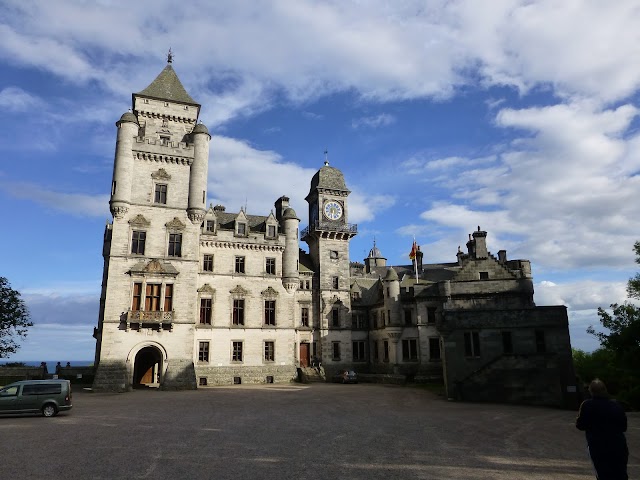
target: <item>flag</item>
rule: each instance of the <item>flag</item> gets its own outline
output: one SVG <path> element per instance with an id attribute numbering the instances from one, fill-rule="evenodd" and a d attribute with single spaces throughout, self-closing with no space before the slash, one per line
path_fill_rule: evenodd
<path id="1" fill-rule="evenodd" d="M 409 257 L 412 261 L 413 260 L 416 258 L 417 246 L 416 242 L 414 239 L 411 251 L 409 255 Z"/>

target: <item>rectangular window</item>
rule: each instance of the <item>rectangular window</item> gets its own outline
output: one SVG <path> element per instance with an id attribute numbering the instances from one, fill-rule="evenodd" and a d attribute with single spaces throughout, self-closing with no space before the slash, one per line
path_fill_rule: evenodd
<path id="1" fill-rule="evenodd" d="M 139 311 L 141 307 L 142 291 L 142 283 L 134 283 L 133 288 L 132 310 L 135 311 Z"/>
<path id="2" fill-rule="evenodd" d="M 405 310 L 404 311 L 404 317 L 405 325 L 408 326 L 412 325 L 412 311 L 409 309 Z"/>
<path id="3" fill-rule="evenodd" d="M 480 349 L 479 332 L 465 332 L 464 334 L 465 352 L 465 356 L 470 357 L 480 357 Z"/>
<path id="4" fill-rule="evenodd" d="M 536 330 L 535 332 L 536 350 L 538 353 L 542 353 L 546 352 L 545 332 L 541 330 Z"/>
<path id="5" fill-rule="evenodd" d="M 353 361 L 365 361 L 367 360 L 365 352 L 365 347 L 366 343 L 363 341 L 354 341 L 352 342 L 353 354 Z"/>
<path id="6" fill-rule="evenodd" d="M 236 256 L 235 259 L 235 272 L 238 273 L 245 273 L 245 257 L 241 256 Z"/>
<path id="7" fill-rule="evenodd" d="M 233 302 L 233 310 L 232 321 L 233 325 L 244 325 L 244 311 L 245 303 L 244 299 L 234 299 Z"/>
<path id="8" fill-rule="evenodd" d="M 275 361 L 275 342 L 271 341 L 265 341 L 264 344 L 264 361 L 268 362 L 272 362 Z"/>
<path id="9" fill-rule="evenodd" d="M 268 236 L 272 238 L 274 238 L 276 235 L 276 226 L 272 225 L 269 225 L 268 228 Z"/>
<path id="10" fill-rule="evenodd" d="M 376 329 L 377 328 L 378 328 L 377 316 L 377 312 L 372 312 L 372 328 Z"/>
<path id="11" fill-rule="evenodd" d="M 144 255 L 145 251 L 146 232 L 142 231 L 133 231 L 132 236 L 132 240 L 131 253 L 137 255 Z"/>
<path id="12" fill-rule="evenodd" d="M 335 362 L 336 361 L 340 360 L 341 356 L 340 347 L 340 342 L 332 342 L 332 358 Z"/>
<path id="13" fill-rule="evenodd" d="M 165 184 L 156 184 L 155 187 L 155 192 L 154 203 L 162 204 L 166 204 L 167 202 L 167 185 Z"/>
<path id="14" fill-rule="evenodd" d="M 145 311 L 160 311 L 161 284 L 146 284 L 145 307 Z"/>
<path id="15" fill-rule="evenodd" d="M 301 325 L 305 327 L 309 327 L 309 308 L 307 307 L 302 307 L 301 312 Z"/>
<path id="16" fill-rule="evenodd" d="M 246 224 L 244 223 L 238 223 L 237 226 L 237 234 L 240 235 L 246 235 Z"/>
<path id="17" fill-rule="evenodd" d="M 205 230 L 208 232 L 214 232 L 215 228 L 215 222 L 212 220 L 207 220 L 206 223 Z"/>
<path id="18" fill-rule="evenodd" d="M 270 275 L 275 275 L 276 273 L 276 259 L 274 258 L 266 258 L 266 266 L 265 264 L 266 273 Z"/>
<path id="19" fill-rule="evenodd" d="M 169 241 L 168 256 L 181 257 L 181 252 L 182 234 L 178 234 L 174 233 L 175 234 L 169 234 Z"/>
<path id="20" fill-rule="evenodd" d="M 213 270 L 213 255 L 211 255 L 205 254 L 203 258 L 203 271 L 212 272 Z"/>
<path id="21" fill-rule="evenodd" d="M 174 284 L 167 284 L 166 286 L 165 284 L 164 306 L 164 312 L 168 312 L 172 311 L 173 285 Z"/>
<path id="22" fill-rule="evenodd" d="M 332 326 L 334 327 L 338 327 L 340 326 L 339 317 L 339 310 L 336 308 L 335 307 L 332 311 Z"/>
<path id="23" fill-rule="evenodd" d="M 265 300 L 264 305 L 264 312 L 265 324 L 275 326 L 276 324 L 276 300 Z"/>
<path id="24" fill-rule="evenodd" d="M 418 356 L 417 339 L 406 339 L 402 341 L 402 345 L 403 353 L 402 351 L 404 361 L 418 361 Z"/>
<path id="25" fill-rule="evenodd" d="M 382 311 L 381 314 L 381 326 L 385 326 L 386 324 L 386 320 L 385 311 Z"/>
<path id="26" fill-rule="evenodd" d="M 375 361 L 378 361 L 379 359 L 378 345 L 377 341 L 373 341 L 372 343 L 373 357 Z"/>
<path id="27" fill-rule="evenodd" d="M 199 359 L 198 357 L 199 362 L 209 362 L 209 342 L 199 342 Z"/>
<path id="28" fill-rule="evenodd" d="M 384 362 L 389 362 L 389 345 L 388 341 L 385 340 L 383 343 L 383 358 Z"/>
<path id="29" fill-rule="evenodd" d="M 243 360 L 243 342 L 241 341 L 233 341 L 232 344 L 232 361 L 235 362 L 242 362 Z"/>
<path id="30" fill-rule="evenodd" d="M 427 307 L 427 323 L 435 323 L 436 321 L 436 312 L 437 308 L 435 307 Z"/>
<path id="31" fill-rule="evenodd" d="M 339 277 L 335 276 L 332 279 L 332 283 L 333 289 L 339 289 Z"/>
<path id="32" fill-rule="evenodd" d="M 441 356 L 440 349 L 440 342 L 439 338 L 433 337 L 429 339 L 429 359 L 432 360 L 440 360 Z"/>
<path id="33" fill-rule="evenodd" d="M 489 272 L 479 272 L 479 276 L 480 280 L 488 280 L 489 278 Z"/>
<path id="34" fill-rule="evenodd" d="M 503 353 L 508 354 L 514 353 L 513 352 L 512 333 L 509 331 L 503 331 L 502 333 L 501 331 L 502 337 Z"/>
<path id="35" fill-rule="evenodd" d="M 212 311 L 212 298 L 201 298 L 200 301 L 200 324 L 207 325 L 211 325 Z"/>

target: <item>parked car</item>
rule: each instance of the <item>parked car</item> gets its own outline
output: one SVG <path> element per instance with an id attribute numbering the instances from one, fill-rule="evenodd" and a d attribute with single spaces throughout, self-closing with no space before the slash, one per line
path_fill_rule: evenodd
<path id="1" fill-rule="evenodd" d="M 344 369 L 338 373 L 333 376 L 333 382 L 344 383 L 344 384 L 348 383 L 352 383 L 357 384 L 358 382 L 358 377 L 356 372 L 352 370 L 348 370 Z"/>
<path id="2" fill-rule="evenodd" d="M 66 411 L 72 409 L 72 392 L 70 380 L 56 380 L 29 380 L 19 381 L 6 386 L 0 390 L 0 414 L 42 413 L 43 416 L 48 417 L 56 416 L 59 411 Z"/>

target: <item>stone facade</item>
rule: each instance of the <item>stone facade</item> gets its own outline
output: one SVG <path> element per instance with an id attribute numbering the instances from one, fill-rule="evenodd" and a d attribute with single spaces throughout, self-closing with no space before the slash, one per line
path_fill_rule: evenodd
<path id="1" fill-rule="evenodd" d="M 529 261 L 507 261 L 504 250 L 495 257 L 486 250 L 486 232 L 479 230 L 470 236 L 467 253 L 458 252 L 455 263 L 422 265 L 422 253 L 417 251 L 414 265 L 389 267 L 375 244 L 364 264 L 349 261 L 349 241 L 357 232 L 357 226 L 349 223 L 348 189 L 341 171 L 325 163 L 312 178 L 307 198 L 309 225 L 299 233 L 299 219 L 285 195 L 276 200 L 269 215 L 254 215 L 244 211 L 229 213 L 224 206 L 205 206 L 210 133 L 198 119 L 200 107 L 186 92 L 170 63 L 144 91 L 133 94 L 132 111 L 125 113 L 116 124 L 118 128 L 110 205 L 113 219 L 104 231 L 104 268 L 99 321 L 94 335 L 97 340 L 95 390 L 123 391 L 139 386 L 184 389 L 239 383 L 289 382 L 316 359 L 321 361 L 325 378 L 343 368 L 353 368 L 363 374 L 445 381 L 449 396 L 456 398 L 529 401 L 533 391 L 546 392 L 540 404 L 562 404 L 563 391 L 573 383 L 565 307 L 535 308 Z M 518 388 L 521 372 L 528 372 L 528 388 Z M 496 386 L 496 378 L 513 378 L 512 385 Z M 540 367 L 554 378 L 542 386 Z M 308 251 L 300 250 L 300 239 L 308 245 Z"/>

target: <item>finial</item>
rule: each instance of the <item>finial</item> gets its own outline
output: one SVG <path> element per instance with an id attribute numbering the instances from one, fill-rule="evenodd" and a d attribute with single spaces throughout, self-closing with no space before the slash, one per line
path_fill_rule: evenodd
<path id="1" fill-rule="evenodd" d="M 167 56 L 167 63 L 172 63 L 173 58 L 173 54 L 171 49 L 170 47 Z"/>
<path id="2" fill-rule="evenodd" d="M 481 227 L 479 225 L 478 227 L 478 231 L 481 231 Z"/>
<path id="3" fill-rule="evenodd" d="M 326 148 L 324 152 L 325 158 L 324 165 L 327 166 L 329 165 L 328 156 L 328 151 Z"/>

